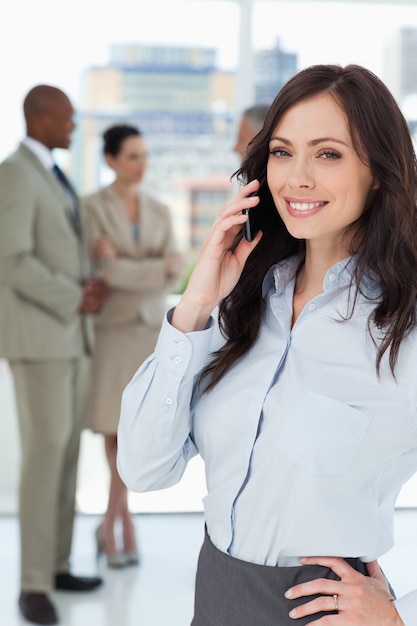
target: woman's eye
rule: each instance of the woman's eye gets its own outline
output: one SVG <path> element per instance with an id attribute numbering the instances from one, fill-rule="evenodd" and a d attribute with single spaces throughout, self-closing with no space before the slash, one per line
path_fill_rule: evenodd
<path id="1" fill-rule="evenodd" d="M 319 153 L 319 157 L 325 159 L 325 160 L 332 159 L 337 159 L 341 158 L 340 152 L 339 154 L 338 152 L 331 150 L 324 150 Z"/>
<path id="2" fill-rule="evenodd" d="M 275 156 L 282 157 L 286 157 L 291 155 L 284 149 L 282 148 L 273 148 L 271 149 L 270 150 L 270 154 Z"/>

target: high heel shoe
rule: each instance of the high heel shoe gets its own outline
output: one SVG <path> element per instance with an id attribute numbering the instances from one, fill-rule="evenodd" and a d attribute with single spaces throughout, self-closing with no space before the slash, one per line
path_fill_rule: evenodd
<path id="1" fill-rule="evenodd" d="M 125 559 L 127 565 L 138 566 L 140 562 L 140 558 L 139 553 L 136 549 L 135 551 L 125 551 L 124 554 Z"/>
<path id="2" fill-rule="evenodd" d="M 104 541 L 102 537 L 102 527 L 100 524 L 95 531 L 96 549 L 97 550 L 96 555 L 98 561 L 102 555 L 106 557 L 107 565 L 109 567 L 118 569 L 126 567 L 129 564 L 125 554 L 123 553 L 107 554 L 105 550 L 105 545 Z"/>

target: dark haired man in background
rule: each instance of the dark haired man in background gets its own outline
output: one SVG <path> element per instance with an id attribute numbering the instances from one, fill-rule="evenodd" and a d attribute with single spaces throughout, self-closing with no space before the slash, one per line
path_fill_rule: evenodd
<path id="1" fill-rule="evenodd" d="M 243 111 L 239 125 L 236 143 L 234 147 L 234 151 L 239 154 L 242 161 L 246 155 L 246 150 L 249 143 L 257 133 L 261 130 L 267 113 L 270 107 L 267 105 L 259 104 L 248 108 Z"/>

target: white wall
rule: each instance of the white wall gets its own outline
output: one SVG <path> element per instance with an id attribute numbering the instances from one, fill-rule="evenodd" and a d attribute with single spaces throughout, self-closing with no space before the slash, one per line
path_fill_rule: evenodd
<path id="1" fill-rule="evenodd" d="M 16 410 L 12 378 L 7 363 L 0 360 L 0 413 L 2 420 L 2 435 L 0 439 L 0 513 L 17 513 L 17 498 L 19 463 L 20 456 Z M 201 511 L 205 489 L 203 464 L 200 458 L 196 458 L 191 461 L 181 482 L 170 489 L 143 494 L 130 494 L 131 511 L 145 512 Z M 77 496 L 77 509 L 85 513 L 102 513 L 106 507 L 108 472 L 104 456 L 101 436 L 84 430 L 82 438 Z M 398 507 L 417 507 L 417 474 L 404 487 L 397 502 Z"/>

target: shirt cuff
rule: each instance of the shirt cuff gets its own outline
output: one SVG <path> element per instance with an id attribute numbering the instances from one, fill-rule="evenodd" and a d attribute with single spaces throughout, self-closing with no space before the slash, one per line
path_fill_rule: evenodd
<path id="1" fill-rule="evenodd" d="M 173 327 L 170 323 L 174 309 L 170 309 L 164 319 L 155 349 L 155 355 L 159 362 L 163 364 L 166 368 L 183 376 L 187 375 L 194 376 L 202 369 L 207 362 L 214 326 L 214 321 L 212 317 L 209 319 L 205 329 L 201 331 L 197 331 L 185 334 Z"/>
<path id="2" fill-rule="evenodd" d="M 405 625 L 406 626 L 417 626 L 417 590 L 415 590 L 396 600 L 395 601 L 395 605 L 400 616 Z"/>

